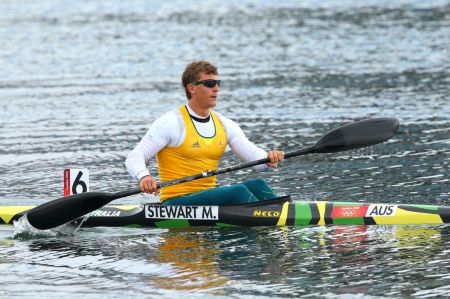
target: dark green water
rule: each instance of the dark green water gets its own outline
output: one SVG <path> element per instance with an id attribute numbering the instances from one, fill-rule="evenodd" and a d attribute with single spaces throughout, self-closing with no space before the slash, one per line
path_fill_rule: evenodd
<path id="1" fill-rule="evenodd" d="M 68 166 L 89 168 L 91 190 L 112 192 L 135 187 L 124 166 L 125 157 L 145 133 L 153 120 L 166 111 L 186 102 L 179 78 L 186 63 L 201 58 L 217 62 L 222 82 L 217 110 L 239 123 L 249 138 L 265 149 L 279 148 L 288 151 L 311 145 L 324 133 L 343 124 L 369 117 L 397 117 L 401 124 L 399 133 L 388 143 L 357 151 L 299 157 L 285 162 L 276 171 L 260 173 L 247 170 L 219 177 L 221 185 L 263 176 L 280 194 L 291 194 L 297 200 L 327 200 L 450 205 L 450 54 L 450 1 L 367 1 L 363 3 L 347 1 L 276 1 L 210 1 L 200 5 L 198 1 L 76 1 L 3 1 L 0 5 L 0 196 L 0 205 L 40 204 L 63 195 L 63 169 Z M 434 226 L 359 226 L 223 229 L 213 228 L 181 230 L 102 228 L 78 230 L 74 236 L 21 239 L 12 239 L 13 227 L 0 226 L 0 269 L 3 273 L 0 297 L 84 298 L 201 297 L 233 298 L 294 297 L 358 298 L 363 297 L 439 297 L 450 292 L 449 225 Z M 157 200 L 151 196 L 139 195 L 117 201 L 121 204 L 134 204 Z M 228 152 L 220 165 L 227 166 L 239 161 Z"/>

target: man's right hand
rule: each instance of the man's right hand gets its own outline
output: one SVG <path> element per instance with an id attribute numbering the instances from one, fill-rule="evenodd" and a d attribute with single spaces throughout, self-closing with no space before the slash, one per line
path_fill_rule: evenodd
<path id="1" fill-rule="evenodd" d="M 158 189 L 157 188 L 157 181 L 152 177 L 148 175 L 141 178 L 141 179 L 139 183 L 140 189 L 143 192 L 150 193 L 154 193 L 155 195 L 159 194 L 160 190 Z"/>

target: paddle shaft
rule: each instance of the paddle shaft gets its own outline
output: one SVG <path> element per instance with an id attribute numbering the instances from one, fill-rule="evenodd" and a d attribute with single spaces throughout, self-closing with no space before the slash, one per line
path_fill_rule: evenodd
<path id="1" fill-rule="evenodd" d="M 263 158 L 265 159 L 256 160 L 251 162 L 239 164 L 232 166 L 220 169 L 214 170 L 208 170 L 204 172 L 194 175 L 157 184 L 157 188 L 160 189 L 165 187 L 179 184 L 200 179 L 218 175 L 259 165 L 266 164 L 270 162 L 270 158 Z M 139 187 L 134 189 L 127 190 L 115 193 L 110 196 L 114 199 L 117 199 L 137 194 L 142 192 Z M 285 159 L 302 155 L 305 155 L 314 152 L 314 147 L 310 147 L 303 149 L 299 150 L 290 152 L 285 154 Z"/>

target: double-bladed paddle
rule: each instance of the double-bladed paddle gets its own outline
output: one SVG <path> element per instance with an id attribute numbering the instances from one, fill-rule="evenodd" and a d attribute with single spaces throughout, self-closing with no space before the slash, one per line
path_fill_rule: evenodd
<path id="1" fill-rule="evenodd" d="M 392 138 L 397 131 L 399 126 L 398 120 L 394 118 L 376 118 L 356 122 L 340 127 L 329 132 L 320 138 L 314 146 L 286 153 L 284 158 L 288 158 L 313 153 L 332 153 L 365 147 L 384 142 Z M 98 209 L 114 200 L 136 194 L 142 191 L 138 188 L 115 193 L 91 192 L 78 194 L 53 200 L 34 208 L 27 213 L 27 217 L 30 224 L 35 228 L 43 230 L 56 227 L 83 216 L 93 211 Z M 202 173 L 162 183 L 158 183 L 158 188 L 161 188 L 186 182 L 217 175 L 263 164 L 269 163 L 270 159 L 266 158 L 221 169 L 213 170 L 209 170 Z"/>

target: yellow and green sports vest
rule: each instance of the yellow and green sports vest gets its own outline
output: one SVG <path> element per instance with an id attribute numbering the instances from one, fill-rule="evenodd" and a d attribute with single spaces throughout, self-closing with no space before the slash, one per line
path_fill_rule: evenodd
<path id="1" fill-rule="evenodd" d="M 186 129 L 186 134 L 184 142 L 179 147 L 164 147 L 157 155 L 157 159 L 160 177 L 160 181 L 164 182 L 184 177 L 194 175 L 209 170 L 214 170 L 218 168 L 219 161 L 223 155 L 227 144 L 227 140 L 226 133 L 224 128 L 213 111 L 209 111 L 215 126 L 215 135 L 210 138 L 203 137 L 197 131 L 186 107 L 182 106 L 178 109 L 182 114 Z M 216 176 L 213 176 L 162 188 L 160 194 L 160 198 L 161 202 L 171 198 L 180 196 L 216 187 Z"/>

